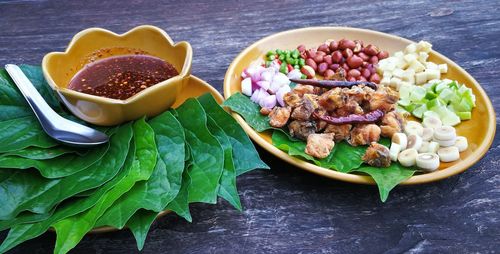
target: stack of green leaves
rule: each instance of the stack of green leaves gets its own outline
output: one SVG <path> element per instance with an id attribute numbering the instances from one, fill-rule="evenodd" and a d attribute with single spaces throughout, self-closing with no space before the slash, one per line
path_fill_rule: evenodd
<path id="1" fill-rule="evenodd" d="M 191 222 L 189 204 L 195 202 L 215 204 L 219 196 L 226 200 L 238 210 L 242 209 L 236 186 L 236 176 L 257 168 L 269 168 L 261 160 L 251 141 L 234 119 L 220 106 L 210 94 L 188 100 L 179 107 L 165 112 L 151 119 L 144 118 L 111 128 L 99 128 L 110 136 L 110 143 L 84 150 L 64 146 L 55 142 L 44 133 L 25 101 L 5 71 L 0 70 L 0 159 L 0 200 L 2 204 L 0 211 L 0 230 L 10 230 L 0 246 L 0 253 L 4 253 L 22 242 L 37 237 L 53 227 L 57 235 L 54 253 L 66 253 L 77 245 L 84 235 L 96 227 L 111 226 L 120 229 L 127 226 L 136 238 L 138 248 L 142 249 L 149 228 L 160 211 L 171 210 Z M 32 66 L 22 66 L 23 70 L 48 103 L 59 113 L 70 117 L 59 104 L 44 80 L 40 67 Z"/>
<path id="2" fill-rule="evenodd" d="M 317 159 L 305 153 L 306 143 L 291 137 L 286 130 L 273 128 L 269 124 L 269 117 L 260 114 L 260 106 L 254 103 L 246 96 L 240 93 L 236 93 L 226 100 L 223 105 L 240 114 L 251 127 L 258 132 L 270 131 L 272 136 L 272 144 L 292 156 L 298 157 L 311 162 L 319 166 L 345 173 L 357 172 L 371 176 L 379 188 L 379 192 L 382 202 L 386 201 L 391 190 L 400 183 L 408 179 L 415 173 L 415 169 L 405 167 L 397 162 L 393 162 L 389 168 L 379 168 L 370 166 L 363 163 L 362 157 L 366 151 L 367 146 L 352 146 L 344 141 L 336 144 L 329 156 L 323 159 Z M 384 138 L 379 142 L 387 146 L 390 144 L 390 140 Z"/>

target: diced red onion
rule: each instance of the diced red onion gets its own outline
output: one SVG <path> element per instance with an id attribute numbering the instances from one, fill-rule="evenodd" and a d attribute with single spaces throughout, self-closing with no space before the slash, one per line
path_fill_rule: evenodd
<path id="1" fill-rule="evenodd" d="M 289 86 L 282 86 L 276 93 L 276 99 L 280 106 L 285 106 L 284 99 L 284 95 L 292 90 L 291 89 Z"/>
<path id="2" fill-rule="evenodd" d="M 278 62 L 278 60 L 274 60 L 273 62 L 272 60 L 270 67 L 271 67 L 276 71 L 274 72 L 279 72 L 279 70 L 281 66 Z"/>
<path id="3" fill-rule="evenodd" d="M 300 79 L 302 75 L 301 71 L 297 69 L 295 69 L 291 71 L 287 74 L 287 77 L 290 79 Z"/>
<path id="4" fill-rule="evenodd" d="M 255 83 L 261 88 L 265 90 L 268 90 L 270 86 L 270 82 L 268 81 L 267 81 L 261 80 L 263 81 L 259 81 Z"/>
<path id="5" fill-rule="evenodd" d="M 264 108 L 267 108 L 272 109 L 276 104 L 276 96 L 274 95 L 270 95 L 266 97 L 263 97 L 260 101 L 259 105 Z"/>
<path id="6" fill-rule="evenodd" d="M 256 90 L 255 90 L 250 98 L 252 102 L 257 103 L 258 103 L 260 98 L 259 96 L 261 92 L 261 91 L 262 90 L 258 89 Z"/>
<path id="7" fill-rule="evenodd" d="M 261 80 L 271 82 L 273 78 L 275 73 L 274 70 L 269 70 L 269 68 L 267 69 L 261 73 Z"/>
<path id="8" fill-rule="evenodd" d="M 249 76 L 246 71 L 246 68 L 242 71 L 241 76 L 243 79 L 244 79 L 248 77 L 249 77 Z"/>
<path id="9" fill-rule="evenodd" d="M 290 81 L 288 77 L 284 74 L 280 72 L 281 73 L 277 73 L 273 78 L 273 83 L 276 82 L 280 84 L 280 86 L 285 85 L 289 85 L 290 83 Z"/>
<path id="10" fill-rule="evenodd" d="M 251 96 L 252 94 L 252 83 L 251 78 L 245 78 L 241 83 L 241 87 L 242 93 L 248 96 Z"/>

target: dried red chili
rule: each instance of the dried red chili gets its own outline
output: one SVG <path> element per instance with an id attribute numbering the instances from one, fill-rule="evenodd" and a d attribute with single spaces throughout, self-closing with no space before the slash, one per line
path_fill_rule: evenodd
<path id="1" fill-rule="evenodd" d="M 303 79 L 290 79 L 292 82 L 305 85 L 310 85 L 319 87 L 328 88 L 342 87 L 351 88 L 352 86 L 363 85 L 370 87 L 375 90 L 377 89 L 377 85 L 375 83 L 367 81 L 345 81 L 325 80 Z"/>
<path id="2" fill-rule="evenodd" d="M 384 112 L 380 110 L 376 110 L 371 112 L 363 115 L 352 114 L 347 116 L 341 117 L 334 117 L 326 115 L 319 115 L 319 114 L 315 112 L 314 115 L 317 118 L 330 124 L 337 125 L 349 124 L 366 123 L 371 123 L 375 122 L 379 120 L 384 116 Z"/>

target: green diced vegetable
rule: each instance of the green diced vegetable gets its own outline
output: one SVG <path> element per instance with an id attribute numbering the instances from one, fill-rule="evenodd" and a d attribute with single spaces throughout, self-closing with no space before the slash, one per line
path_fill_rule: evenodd
<path id="1" fill-rule="evenodd" d="M 471 112 L 457 112 L 458 117 L 459 115 L 460 120 L 470 120 L 471 118 Z"/>

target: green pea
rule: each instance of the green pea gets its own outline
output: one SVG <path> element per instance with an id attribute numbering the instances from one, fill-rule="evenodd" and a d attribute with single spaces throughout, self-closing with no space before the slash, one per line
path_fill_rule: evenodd
<path id="1" fill-rule="evenodd" d="M 283 51 L 279 49 L 276 49 L 276 53 L 280 55 L 283 54 Z"/>
<path id="2" fill-rule="evenodd" d="M 290 55 L 290 50 L 285 50 L 284 53 L 288 55 L 289 53 Z"/>
<path id="3" fill-rule="evenodd" d="M 268 51 L 266 55 L 269 56 L 274 55 L 277 53 L 275 51 L 271 50 L 269 51 Z"/>
<path id="4" fill-rule="evenodd" d="M 274 54 L 273 55 L 269 55 L 268 58 L 270 61 L 274 60 L 276 57 Z"/>
<path id="5" fill-rule="evenodd" d="M 299 60 L 299 64 L 300 66 L 304 66 L 305 64 L 305 59 L 301 58 Z"/>
<path id="6" fill-rule="evenodd" d="M 301 79 L 306 79 L 308 77 L 306 75 L 302 74 L 301 77 Z"/>
<path id="7" fill-rule="evenodd" d="M 279 59 L 280 61 L 284 61 L 285 60 L 285 56 L 286 55 L 283 54 L 279 55 Z"/>
<path id="8" fill-rule="evenodd" d="M 287 57 L 286 60 L 286 62 L 293 65 L 294 63 L 294 59 L 290 57 Z"/>
<path id="9" fill-rule="evenodd" d="M 300 66 L 298 65 L 294 65 L 294 69 L 300 69 Z"/>
<path id="10" fill-rule="evenodd" d="M 298 50 L 296 49 L 294 50 L 293 50 L 291 54 L 293 58 L 297 58 L 296 59 L 298 58 L 300 54 Z"/>

